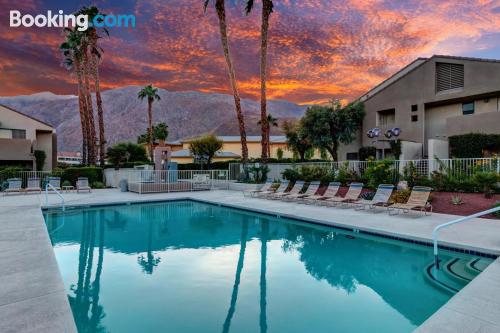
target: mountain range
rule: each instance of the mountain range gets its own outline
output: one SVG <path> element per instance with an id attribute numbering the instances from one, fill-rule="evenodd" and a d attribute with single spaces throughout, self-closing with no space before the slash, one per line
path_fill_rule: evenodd
<path id="1" fill-rule="evenodd" d="M 239 135 L 238 126 L 235 115 L 233 95 L 192 91 L 182 92 L 175 92 L 159 89 L 160 101 L 156 101 L 153 105 L 153 123 L 166 122 L 169 127 L 169 135 L 168 140 L 175 140 L 207 133 L 213 133 L 219 135 Z M 32 95 L 0 97 L 0 104 L 4 105 L 53 125 L 57 131 L 59 151 L 79 151 L 81 146 L 81 132 L 77 96 L 69 95 L 58 95 L 48 92 L 43 92 Z M 137 94 L 142 87 L 136 86 L 127 86 L 102 92 L 106 138 L 109 145 L 123 141 L 129 141 L 136 142 L 137 136 L 145 132 L 147 127 L 147 102 L 138 100 Z M 295 119 L 302 116 L 307 107 L 282 100 L 268 100 L 268 112 L 281 122 L 288 119 Z M 260 118 L 260 102 L 248 99 L 241 99 L 247 130 L 247 135 L 260 135 L 260 127 L 256 124 Z M 273 128 L 273 134 L 281 134 L 281 128 Z"/>

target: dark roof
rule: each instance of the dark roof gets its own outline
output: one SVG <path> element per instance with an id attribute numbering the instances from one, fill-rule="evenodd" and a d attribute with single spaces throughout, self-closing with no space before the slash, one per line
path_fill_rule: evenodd
<path id="1" fill-rule="evenodd" d="M 3 104 L 0 104 L 0 106 L 5 108 L 11 111 L 15 112 L 33 120 L 48 126 L 54 129 L 56 128 L 52 125 L 26 114 L 14 109 Z"/>

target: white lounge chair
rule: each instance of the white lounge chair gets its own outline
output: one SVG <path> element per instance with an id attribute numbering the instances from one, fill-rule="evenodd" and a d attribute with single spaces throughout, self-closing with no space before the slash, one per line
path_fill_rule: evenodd
<path id="1" fill-rule="evenodd" d="M 312 183 L 311 181 L 307 189 L 304 193 L 295 193 L 284 197 L 283 200 L 288 201 L 294 201 L 299 202 L 304 201 L 305 198 L 311 196 L 315 195 L 318 190 L 320 185 L 320 181 L 313 181 Z"/>
<path id="2" fill-rule="evenodd" d="M 61 189 L 61 178 L 59 177 L 48 177 L 48 185 L 49 183 L 52 187 L 49 186 L 48 189 L 50 191 L 55 189 L 56 190 L 60 191 Z"/>
<path id="3" fill-rule="evenodd" d="M 340 188 L 341 184 L 340 182 L 330 182 L 327 186 L 326 191 L 322 194 L 317 194 L 304 198 L 304 202 L 307 203 L 318 203 L 323 200 L 330 198 L 335 197 L 338 192 Z"/>
<path id="4" fill-rule="evenodd" d="M 77 192 L 78 193 L 81 191 L 88 191 L 90 194 L 91 190 L 91 187 L 89 186 L 88 179 L 87 177 L 79 177 L 76 184 Z"/>
<path id="5" fill-rule="evenodd" d="M 433 208 L 429 201 L 429 198 L 433 188 L 421 186 L 414 186 L 407 202 L 405 203 L 396 203 L 388 207 L 389 215 L 396 214 L 402 211 L 404 213 L 408 213 L 412 210 L 416 209 L 420 211 L 423 215 L 427 215 L 428 211 L 431 216 Z"/>
<path id="6" fill-rule="evenodd" d="M 259 197 L 266 198 L 271 195 L 279 193 L 284 193 L 284 191 L 288 188 L 289 182 L 290 181 L 282 181 L 279 186 L 276 190 L 271 190 L 260 192 L 255 194 L 255 196 Z"/>
<path id="7" fill-rule="evenodd" d="M 8 188 L 4 190 L 4 195 L 6 195 L 10 193 L 20 193 L 23 191 L 22 186 L 22 180 L 19 178 L 9 178 L 11 179 L 7 179 L 8 184 Z"/>
<path id="8" fill-rule="evenodd" d="M 344 197 L 335 196 L 321 201 L 321 204 L 329 205 L 346 204 L 352 203 L 354 201 L 358 200 L 363 188 L 363 183 L 351 183 L 349 187 L 348 191 Z"/>
<path id="9" fill-rule="evenodd" d="M 37 192 L 41 193 L 42 189 L 40 185 L 40 178 L 29 178 L 27 181 L 27 186 L 25 190 L 25 193 L 32 192 Z"/>
<path id="10" fill-rule="evenodd" d="M 255 190 L 249 190 L 243 191 L 243 195 L 246 196 L 248 195 L 252 197 L 253 196 L 257 194 L 257 193 L 268 192 L 272 191 L 274 183 L 272 179 L 267 179 L 265 184 L 259 189 Z"/>
<path id="11" fill-rule="evenodd" d="M 390 184 L 382 184 L 378 186 L 378 187 L 376 192 L 374 196 L 371 200 L 362 199 L 352 202 L 356 207 L 357 210 L 361 210 L 367 208 L 386 207 L 389 205 L 389 200 L 392 194 L 394 189 L 394 185 Z"/>
<path id="12" fill-rule="evenodd" d="M 283 197 L 288 196 L 294 194 L 298 194 L 303 189 L 304 185 L 304 181 L 296 181 L 292 187 L 289 191 L 272 194 L 267 197 L 267 198 L 271 199 L 276 200 L 282 199 Z"/>

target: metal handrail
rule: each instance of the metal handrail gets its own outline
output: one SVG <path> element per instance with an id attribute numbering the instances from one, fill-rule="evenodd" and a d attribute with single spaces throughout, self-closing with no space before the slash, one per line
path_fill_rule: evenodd
<path id="1" fill-rule="evenodd" d="M 467 221 L 474 218 L 481 217 L 481 216 L 493 213 L 500 211 L 500 205 L 499 207 L 495 207 L 484 211 L 467 216 L 459 218 L 455 220 L 445 223 L 439 225 L 435 227 L 432 234 L 433 236 L 434 257 L 435 261 L 435 268 L 439 269 L 438 246 L 438 235 L 440 230 L 449 226 L 459 223 Z"/>
<path id="2" fill-rule="evenodd" d="M 61 193 L 51 184 L 49 183 L 47 183 L 45 187 L 45 192 L 46 206 L 48 206 L 48 190 L 49 186 L 61 199 L 62 203 L 62 210 L 65 211 L 65 200 Z"/>

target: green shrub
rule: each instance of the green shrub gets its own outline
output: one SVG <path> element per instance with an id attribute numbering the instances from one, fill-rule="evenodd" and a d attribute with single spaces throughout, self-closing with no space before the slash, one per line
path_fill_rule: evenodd
<path id="1" fill-rule="evenodd" d="M 284 152 L 282 148 L 278 148 L 276 152 L 277 159 L 279 160 L 283 159 Z"/>
<path id="2" fill-rule="evenodd" d="M 104 183 L 100 182 L 101 181 L 97 181 L 92 183 L 91 184 L 91 188 L 96 189 L 104 189 L 105 187 Z"/>
<path id="3" fill-rule="evenodd" d="M 128 142 L 122 142 L 108 148 L 107 152 L 107 156 L 110 163 L 116 168 L 120 168 L 124 163 L 148 161 L 149 160 L 146 151 L 144 147 L 140 145 Z"/>
<path id="4" fill-rule="evenodd" d="M 289 169 L 285 169 L 282 174 L 283 178 L 292 182 L 299 180 L 301 176 L 300 171 L 295 168 L 287 168 Z"/>
<path id="5" fill-rule="evenodd" d="M 352 170 L 349 169 L 349 164 L 350 163 L 346 162 L 344 164 L 339 167 L 339 169 L 334 172 L 335 176 L 335 181 L 341 182 L 340 183 L 344 186 L 345 186 L 349 183 L 354 182 L 359 180 L 357 173 Z"/>
<path id="6" fill-rule="evenodd" d="M 299 179 L 308 182 L 325 180 L 327 176 L 331 175 L 331 172 L 329 168 L 327 168 L 319 166 L 303 166 L 301 169 Z"/>
<path id="7" fill-rule="evenodd" d="M 367 182 L 367 186 L 371 188 L 376 188 L 379 184 L 389 183 L 389 184 L 394 182 L 394 162 L 391 160 L 379 160 L 381 161 L 376 161 L 367 167 L 365 171 L 364 176 Z"/>
<path id="8" fill-rule="evenodd" d="M 473 176 L 473 180 L 477 185 L 481 189 L 485 196 L 487 198 L 491 197 L 493 191 L 496 187 L 499 180 L 499 177 L 497 173 L 493 172 L 478 172 Z"/>
<path id="9" fill-rule="evenodd" d="M 500 134 L 492 134 L 470 133 L 470 134 L 451 136 L 449 137 L 449 141 L 451 156 L 458 158 L 479 158 L 483 157 L 483 150 L 500 151 Z"/>
<path id="10" fill-rule="evenodd" d="M 267 165 L 263 165 L 257 166 L 254 165 L 249 168 L 249 171 L 251 175 L 252 180 L 257 183 L 262 183 L 266 181 L 267 180 L 267 176 L 269 172 L 269 168 Z"/>
<path id="11" fill-rule="evenodd" d="M 53 174 L 55 176 L 60 176 L 63 182 L 68 180 L 72 184 L 76 184 L 78 177 L 87 177 L 90 184 L 97 182 L 103 182 L 103 172 L 101 168 L 95 167 L 71 167 L 63 170 L 54 169 Z"/>
<path id="12" fill-rule="evenodd" d="M 391 197 L 390 200 L 391 203 L 405 203 L 407 202 L 409 198 L 411 193 L 411 189 L 402 189 L 394 192 Z"/>
<path id="13" fill-rule="evenodd" d="M 72 183 L 70 181 L 66 180 L 65 179 L 62 183 L 62 186 L 72 186 Z"/>
<path id="14" fill-rule="evenodd" d="M 37 171 L 42 171 L 44 167 L 46 158 L 46 154 L 45 151 L 41 150 L 35 150 L 34 153 L 36 168 Z"/>

